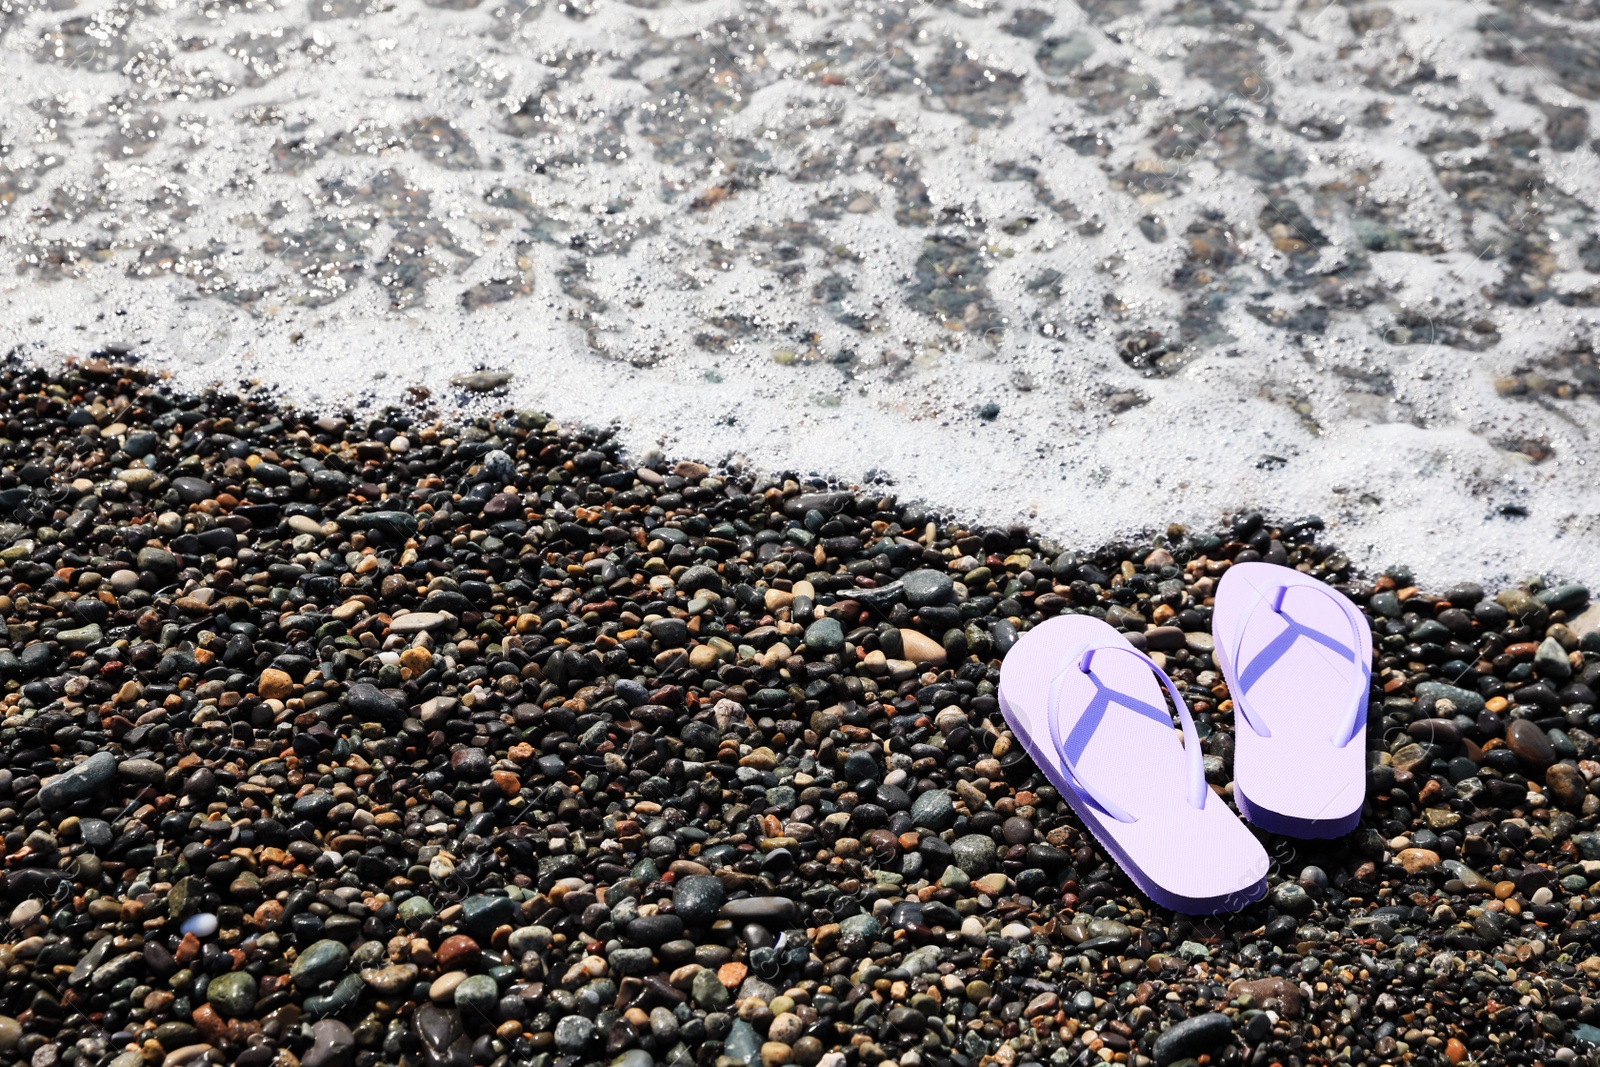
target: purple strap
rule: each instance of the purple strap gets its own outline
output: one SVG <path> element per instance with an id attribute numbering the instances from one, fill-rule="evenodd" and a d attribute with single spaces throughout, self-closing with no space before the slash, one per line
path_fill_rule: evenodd
<path id="1" fill-rule="evenodd" d="M 1359 666 L 1363 671 L 1362 684 L 1350 707 L 1342 716 L 1330 740 L 1337 747 L 1343 747 L 1364 729 L 1371 675 L 1371 662 L 1363 663 L 1359 654 L 1361 629 L 1361 621 L 1346 598 L 1320 585 L 1293 586 L 1317 593 L 1337 604 L 1350 627 L 1354 638 L 1354 648 L 1349 648 L 1325 634 L 1300 623 L 1283 612 L 1283 603 L 1291 586 L 1278 585 L 1269 606 L 1286 627 L 1256 654 L 1247 666 L 1239 661 L 1247 627 L 1242 624 L 1232 659 L 1239 674 L 1232 693 L 1235 705 L 1244 719 L 1259 736 L 1268 738 L 1272 736 L 1264 721 L 1247 700 L 1247 691 L 1303 637 L 1325 647 Z"/>
<path id="2" fill-rule="evenodd" d="M 1113 702 L 1166 726 L 1171 727 L 1171 717 L 1167 710 L 1107 688 L 1092 674 L 1092 662 L 1097 652 L 1108 651 L 1130 654 L 1154 671 L 1173 700 L 1181 719 L 1188 776 L 1188 802 L 1195 808 L 1203 808 L 1209 790 L 1205 782 L 1200 742 L 1189 709 L 1169 676 L 1148 656 L 1129 645 L 1089 646 L 1074 663 L 1069 663 L 1053 680 L 1049 693 L 1047 715 L 1053 741 L 1072 784 L 1082 796 L 1119 822 L 1133 822 L 1136 818 L 1085 782 L 1075 768 L 1104 715 Z M 1061 737 L 1059 704 L 1062 685 L 1075 668 L 1095 685 L 1096 693 L 1066 738 Z"/>

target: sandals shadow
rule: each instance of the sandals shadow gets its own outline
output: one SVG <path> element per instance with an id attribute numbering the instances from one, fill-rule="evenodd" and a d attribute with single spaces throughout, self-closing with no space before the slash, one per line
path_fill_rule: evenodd
<path id="1" fill-rule="evenodd" d="M 1112 626 L 1090 616 L 1062 616 L 1045 622 L 1024 636 L 1003 662 L 999 694 L 1002 711 L 1016 737 L 1093 834 L 1147 896 L 1161 906 L 1190 915 L 1238 910 L 1265 894 L 1268 858 L 1261 844 L 1205 782 L 1199 739 L 1189 712 L 1174 684 L 1148 656 L 1134 648 Z M 1162 690 L 1170 695 L 1182 723 L 1181 744 Z"/>

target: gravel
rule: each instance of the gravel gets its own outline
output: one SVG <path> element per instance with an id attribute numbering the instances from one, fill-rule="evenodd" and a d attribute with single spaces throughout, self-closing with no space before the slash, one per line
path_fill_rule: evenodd
<path id="1" fill-rule="evenodd" d="M 519 411 L 451 426 L 399 411 L 310 415 L 225 395 L 169 396 L 136 369 L 86 361 L 50 377 L 14 370 L 0 388 L 0 839 L 9 939 L 0 945 L 0 1057 L 27 1063 L 215 1063 L 416 1064 L 938 1065 L 1152 1063 L 1544 1063 L 1590 1056 L 1598 1037 L 1600 777 L 1600 632 L 1575 586 L 1424 592 L 1401 570 L 1360 577 L 1309 521 L 1274 524 L 1252 514 L 1215 533 L 1182 529 L 1081 554 L 1041 544 L 1023 529 L 973 529 L 886 497 L 646 456 L 624 460 L 607 437 Z M 1198 920 L 1153 909 L 1084 831 L 1004 726 L 995 695 L 1002 641 L 1069 610 L 1111 617 L 1186 689 L 1218 791 L 1226 798 L 1233 720 L 1205 636 L 1214 582 L 1232 563 L 1255 558 L 1301 566 L 1368 606 L 1378 652 L 1369 724 L 1369 796 L 1360 829 L 1333 843 L 1268 838 L 1271 892 L 1241 913 Z"/>

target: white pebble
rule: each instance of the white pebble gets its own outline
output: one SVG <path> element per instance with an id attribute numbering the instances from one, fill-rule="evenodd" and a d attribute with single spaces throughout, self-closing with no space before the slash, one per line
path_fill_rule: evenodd
<path id="1" fill-rule="evenodd" d="M 20 903 L 10 912 L 9 923 L 12 928 L 19 929 L 28 925 L 40 917 L 43 912 L 43 903 L 35 898 Z"/>
<path id="2" fill-rule="evenodd" d="M 180 931 L 185 934 L 193 934 L 198 937 L 209 937 L 217 932 L 219 925 L 217 915 L 210 913 L 200 913 L 190 917 L 181 924 Z"/>

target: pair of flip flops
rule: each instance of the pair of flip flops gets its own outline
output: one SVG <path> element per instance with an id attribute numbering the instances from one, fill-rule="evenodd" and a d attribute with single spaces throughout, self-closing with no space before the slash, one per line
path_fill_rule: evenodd
<path id="1" fill-rule="evenodd" d="M 1103 621 L 1087 616 L 1060 616 L 1033 629 L 1012 649 L 1002 668 L 999 697 L 1002 711 L 1014 734 L 1090 830 L 1148 897 L 1175 912 L 1206 914 L 1241 909 L 1266 893 L 1266 850 L 1206 783 L 1199 737 L 1183 696 L 1159 664 Z M 1309 838 L 1333 838 L 1355 828 L 1365 794 L 1364 734 L 1372 660 L 1371 628 L 1350 602 L 1321 582 L 1288 568 L 1253 561 L 1230 567 L 1218 586 L 1213 611 L 1214 654 L 1232 698 L 1235 716 L 1234 796 L 1244 817 L 1267 831 Z M 1169 695 L 1181 723 L 1181 746 L 1165 698 Z"/>

